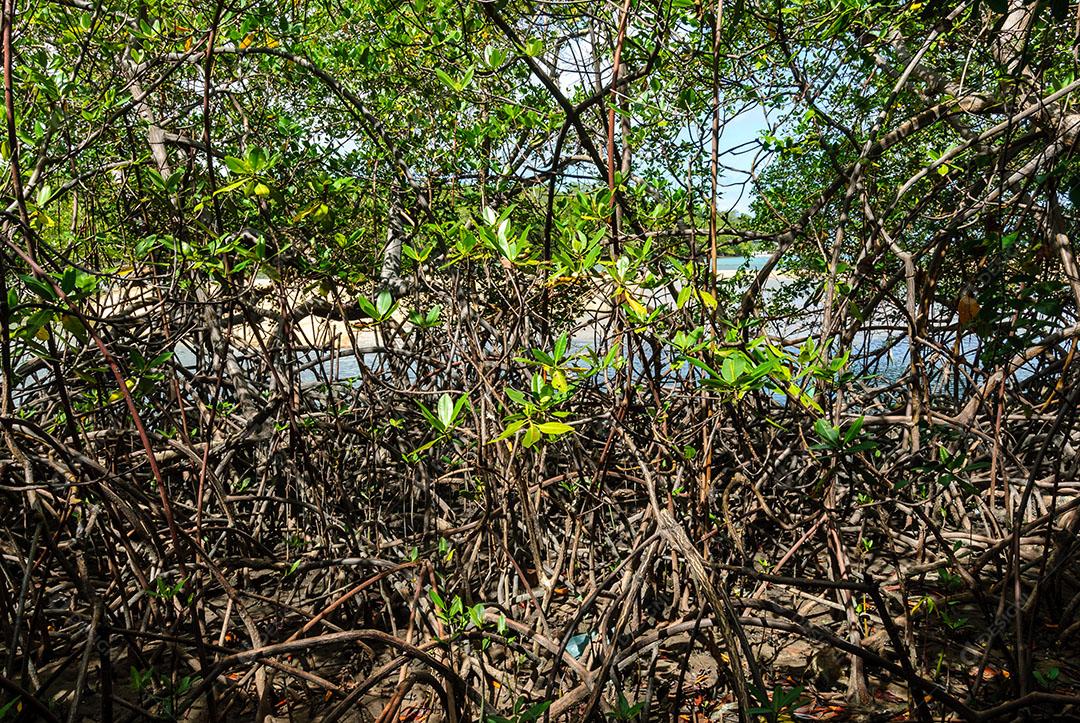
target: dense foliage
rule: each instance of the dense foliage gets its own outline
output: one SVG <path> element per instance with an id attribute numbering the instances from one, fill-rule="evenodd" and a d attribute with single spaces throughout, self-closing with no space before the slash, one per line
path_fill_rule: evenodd
<path id="1" fill-rule="evenodd" d="M 2 246 L 0 250 L 0 512 L 0 719 L 97 719 L 506 720 L 769 719 L 838 714 L 977 720 L 1075 713 L 1080 700 L 1080 360 L 1080 271 L 1074 253 L 1080 185 L 1079 5 L 1062 0 L 976 0 L 955 5 L 837 0 L 624 0 L 615 3 L 446 0 L 201 1 L 3 0 Z"/>

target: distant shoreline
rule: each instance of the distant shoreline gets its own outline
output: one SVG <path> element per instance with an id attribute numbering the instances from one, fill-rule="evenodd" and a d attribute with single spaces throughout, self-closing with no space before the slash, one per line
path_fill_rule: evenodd
<path id="1" fill-rule="evenodd" d="M 311 314 L 290 323 L 294 348 L 312 351 L 340 352 L 356 348 L 360 349 L 380 346 L 374 327 L 364 322 L 349 322 Z M 98 301 L 102 305 L 96 313 L 106 316 L 112 313 L 135 314 L 154 306 L 159 301 L 145 288 L 123 285 L 107 290 Z M 585 301 L 583 312 L 577 320 L 580 335 L 588 335 L 587 329 L 612 312 L 616 303 L 613 288 L 587 292 L 590 298 Z M 748 257 L 717 257 L 717 279 L 732 279 L 741 271 L 746 271 L 748 280 L 753 279 L 770 257 L 767 253 Z M 648 289 L 632 284 L 630 290 L 636 300 L 651 308 L 661 305 L 675 306 L 669 287 Z M 259 344 L 250 326 L 232 326 L 227 332 L 233 341 L 253 348 Z M 773 291 L 799 276 L 773 270 L 764 284 L 764 291 Z M 273 334 L 275 324 L 271 316 L 258 321 L 262 334 Z M 400 308 L 394 315 L 396 321 L 403 324 L 406 332 L 409 325 L 404 310 Z M 293 303 L 300 304 L 305 293 L 298 286 L 290 293 Z M 256 288 L 273 283 L 270 278 L 255 278 L 252 283 Z M 266 301 L 265 311 L 272 312 L 277 308 L 272 302 Z M 676 283 L 676 293 L 682 286 Z"/>

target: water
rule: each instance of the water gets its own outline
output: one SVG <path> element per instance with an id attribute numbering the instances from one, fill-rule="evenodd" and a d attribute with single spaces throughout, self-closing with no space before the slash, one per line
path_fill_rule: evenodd
<path id="1" fill-rule="evenodd" d="M 900 334 L 877 331 L 860 333 L 853 344 L 853 354 L 863 357 L 857 369 L 851 369 L 858 374 L 873 376 L 880 383 L 891 382 L 903 375 L 911 367 L 907 338 L 895 339 Z M 308 351 L 300 355 L 304 368 L 301 374 L 302 381 L 309 384 L 328 380 L 354 384 L 363 369 L 377 369 L 382 355 L 368 351 L 358 355 L 349 349 L 341 349 L 332 355 L 329 351 Z M 595 319 L 589 320 L 588 315 L 580 321 L 587 322 L 575 332 L 570 341 L 570 354 L 577 354 L 589 351 L 602 355 L 608 350 L 610 340 L 603 334 L 600 322 Z M 726 256 L 717 258 L 716 270 L 725 276 L 740 270 L 756 271 L 762 269 L 770 257 L 769 253 L 749 256 Z M 941 389 L 950 375 L 946 370 L 947 366 L 938 354 L 924 354 L 923 362 L 935 386 Z M 973 362 L 976 351 L 976 339 L 968 334 L 961 348 L 962 356 Z M 672 306 L 675 302 L 665 290 L 645 300 L 650 307 L 660 304 Z M 670 371 L 674 359 L 672 350 L 665 346 L 661 351 L 661 367 L 666 372 Z M 789 281 L 784 277 L 774 275 L 766 290 L 782 287 Z M 799 336 L 814 330 L 800 327 L 783 331 L 786 336 Z M 893 347 L 880 359 L 873 359 L 875 353 L 891 343 Z M 636 370 L 640 372 L 641 360 L 636 355 L 631 362 Z M 797 356 L 799 351 L 796 347 L 787 350 Z"/>
<path id="2" fill-rule="evenodd" d="M 350 348 L 309 350 L 297 353 L 301 383 L 318 384 L 328 381 L 351 385 L 359 382 L 363 370 L 377 370 L 385 360 L 369 346 L 355 351 Z M 848 369 L 862 375 L 872 375 L 880 384 L 898 380 L 910 367 L 910 357 L 908 343 L 902 332 L 870 331 L 858 334 L 851 353 L 861 359 Z M 570 346 L 571 353 L 580 353 L 590 349 L 601 355 L 607 351 L 610 340 L 601 333 L 600 322 L 587 316 L 581 321 L 588 322 L 574 334 Z M 922 361 L 930 377 L 933 391 L 940 394 L 953 387 L 956 371 L 942 355 L 926 350 Z M 715 268 L 723 275 L 730 275 L 741 269 L 752 271 L 760 270 L 770 258 L 768 254 L 758 254 L 747 257 L 737 256 L 718 257 Z M 978 354 L 978 341 L 974 334 L 966 334 L 960 347 L 960 355 L 970 363 L 974 363 Z M 181 342 L 175 349 L 175 362 L 191 370 L 195 365 L 195 356 L 192 349 Z M 48 369 L 43 369 L 20 385 L 25 389 L 45 382 L 49 376 Z M 674 360 L 671 349 L 665 347 L 661 351 L 661 367 L 668 373 Z M 665 292 L 646 301 L 651 306 L 658 304 L 672 305 L 674 300 Z M 1033 362 L 1017 371 L 1014 379 L 1022 380 L 1032 374 Z M 789 279 L 776 276 L 769 288 L 783 287 Z M 813 329 L 790 329 L 780 332 L 787 336 L 798 335 Z M 873 360 L 874 353 L 890 344 L 891 348 L 880 360 Z M 958 392 L 969 386 L 967 379 L 961 375 Z M 641 360 L 636 355 L 631 363 L 640 372 Z M 945 339 L 945 348 L 952 348 L 955 339 Z M 798 355 L 798 349 L 789 349 L 794 354 Z"/>
<path id="3" fill-rule="evenodd" d="M 716 270 L 730 272 L 745 268 L 756 271 L 763 267 L 770 257 L 770 254 L 759 254 L 748 257 L 738 256 L 730 256 L 718 257 L 716 261 Z"/>

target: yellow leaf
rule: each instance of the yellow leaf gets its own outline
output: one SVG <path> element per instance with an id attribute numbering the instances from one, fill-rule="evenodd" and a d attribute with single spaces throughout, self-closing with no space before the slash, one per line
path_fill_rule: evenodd
<path id="1" fill-rule="evenodd" d="M 958 304 L 959 322 L 961 326 L 967 326 L 976 318 L 980 310 L 980 307 L 976 299 L 966 290 L 959 300 Z"/>
<path id="2" fill-rule="evenodd" d="M 185 52 L 190 52 L 193 44 L 193 41 L 191 37 L 188 37 L 185 41 L 184 48 Z"/>
<path id="3" fill-rule="evenodd" d="M 50 334 L 49 330 L 46 326 L 42 326 L 35 332 L 35 337 L 40 340 L 47 340 L 50 338 Z"/>
<path id="4" fill-rule="evenodd" d="M 33 222 L 42 228 L 49 228 L 55 225 L 54 220 L 46 213 L 38 209 L 34 209 L 30 214 Z"/>
<path id="5" fill-rule="evenodd" d="M 634 312 L 640 316 L 646 316 L 648 312 L 647 308 L 632 296 L 628 293 L 623 293 L 624 301 Z"/>
<path id="6" fill-rule="evenodd" d="M 309 215 L 321 211 L 321 207 L 325 205 L 318 201 L 315 202 L 292 217 L 292 223 L 295 223 L 303 219 Z"/>
<path id="7" fill-rule="evenodd" d="M 249 32 L 239 44 L 240 50 L 245 49 L 251 45 L 253 41 L 254 34 Z"/>

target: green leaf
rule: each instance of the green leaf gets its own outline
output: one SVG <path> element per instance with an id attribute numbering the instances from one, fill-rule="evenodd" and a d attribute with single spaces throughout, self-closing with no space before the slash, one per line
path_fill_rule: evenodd
<path id="1" fill-rule="evenodd" d="M 445 427 L 449 427 L 454 419 L 454 406 L 453 401 L 448 393 L 444 393 L 440 398 L 437 404 L 437 411 L 439 419 Z"/>
<path id="2" fill-rule="evenodd" d="M 253 171 L 258 171 L 267 166 L 268 165 L 265 153 L 261 147 L 257 146 L 253 146 L 249 148 L 247 162 L 249 168 Z"/>
<path id="3" fill-rule="evenodd" d="M 382 290 L 377 297 L 375 307 L 379 319 L 385 317 L 392 307 L 393 301 L 391 292 L 387 290 Z"/>
<path id="4" fill-rule="evenodd" d="M 247 185 L 249 181 L 247 179 L 243 179 L 228 185 L 217 190 L 214 195 L 219 195 L 227 193 Z"/>
<path id="5" fill-rule="evenodd" d="M 357 297 L 357 304 L 365 315 L 370 318 L 375 319 L 379 319 L 379 314 L 375 306 L 369 300 L 364 297 Z"/>
<path id="6" fill-rule="evenodd" d="M 440 69 L 436 68 L 435 73 L 439 80 L 449 88 L 455 91 L 459 91 L 460 89 L 455 81 L 446 73 Z"/>
<path id="7" fill-rule="evenodd" d="M 468 402 L 468 395 L 467 393 L 460 396 L 453 406 L 452 420 L 457 420 L 459 417 L 462 409 Z"/>
<path id="8" fill-rule="evenodd" d="M 242 175 L 250 173 L 250 168 L 246 162 L 238 158 L 230 156 L 227 156 L 223 159 L 230 172 L 238 175 Z"/>
<path id="9" fill-rule="evenodd" d="M 46 302 L 57 301 L 59 297 L 53 285 L 47 282 L 31 276 L 22 276 L 23 283 L 39 297 Z"/>
<path id="10" fill-rule="evenodd" d="M 823 410 L 819 404 L 809 395 L 804 392 L 795 382 L 790 382 L 786 389 L 787 396 L 802 403 L 814 411 L 818 414 L 823 414 Z"/>
<path id="11" fill-rule="evenodd" d="M 67 314 L 61 315 L 61 324 L 65 330 L 81 342 L 85 343 L 88 339 L 87 331 L 82 323 L 77 317 Z"/>
<path id="12" fill-rule="evenodd" d="M 527 402 L 525 395 L 521 392 L 512 388 L 508 387 L 504 390 L 507 397 L 520 406 L 525 406 Z"/>
<path id="13" fill-rule="evenodd" d="M 490 68 L 493 69 L 501 65 L 504 61 L 506 57 L 505 53 L 501 50 L 493 46 L 491 46 L 486 49 L 484 56 L 486 65 Z"/>
<path id="14" fill-rule="evenodd" d="M 75 267 L 67 267 L 64 271 L 61 277 L 60 286 L 62 290 L 65 294 L 71 294 L 76 288 L 77 273 Z"/>
<path id="15" fill-rule="evenodd" d="M 847 444 L 851 443 L 858 435 L 864 422 L 864 417 L 861 416 L 853 422 L 845 434 L 844 439 L 844 443 Z"/>
<path id="16" fill-rule="evenodd" d="M 685 357 L 685 360 L 706 372 L 711 378 L 719 378 L 720 375 L 706 363 L 694 357 Z"/>
<path id="17" fill-rule="evenodd" d="M 536 361 L 547 366 L 555 366 L 556 362 L 554 358 L 543 351 L 539 349 L 532 349 L 531 352 Z"/>
<path id="18" fill-rule="evenodd" d="M 441 433 L 445 431 L 446 425 L 422 403 L 418 401 L 417 403 L 420 408 L 421 412 L 431 427 Z"/>
<path id="19" fill-rule="evenodd" d="M 539 719 L 547 710 L 551 706 L 551 701 L 543 701 L 532 706 L 526 711 L 520 715 L 518 719 L 519 723 L 531 723 Z"/>
<path id="20" fill-rule="evenodd" d="M 473 79 L 475 71 L 475 65 L 471 65 L 465 72 L 461 80 L 458 84 L 458 91 L 463 90 L 469 86 Z"/>
<path id="21" fill-rule="evenodd" d="M 514 435 L 526 424 L 526 420 L 517 420 L 507 425 L 502 433 L 493 441 L 500 441 L 508 438 Z"/>
<path id="22" fill-rule="evenodd" d="M 814 425 L 814 429 L 817 434 L 831 446 L 838 446 L 840 437 L 838 429 L 830 424 L 826 419 L 818 419 Z"/>
<path id="23" fill-rule="evenodd" d="M 720 376 L 725 381 L 731 384 L 735 383 L 742 375 L 745 368 L 745 359 L 740 355 L 734 355 L 726 357 L 722 363 Z"/>
<path id="24" fill-rule="evenodd" d="M 566 332 L 562 332 L 556 341 L 554 349 L 554 355 L 557 360 L 561 360 L 568 346 L 568 337 Z"/>
<path id="25" fill-rule="evenodd" d="M 565 423 L 554 421 L 539 424 L 537 427 L 543 434 L 560 435 L 574 431 L 573 427 Z"/>
<path id="26" fill-rule="evenodd" d="M 6 720 L 8 715 L 17 705 L 21 707 L 21 696 L 16 696 L 2 706 L 0 706 L 0 720 Z"/>

